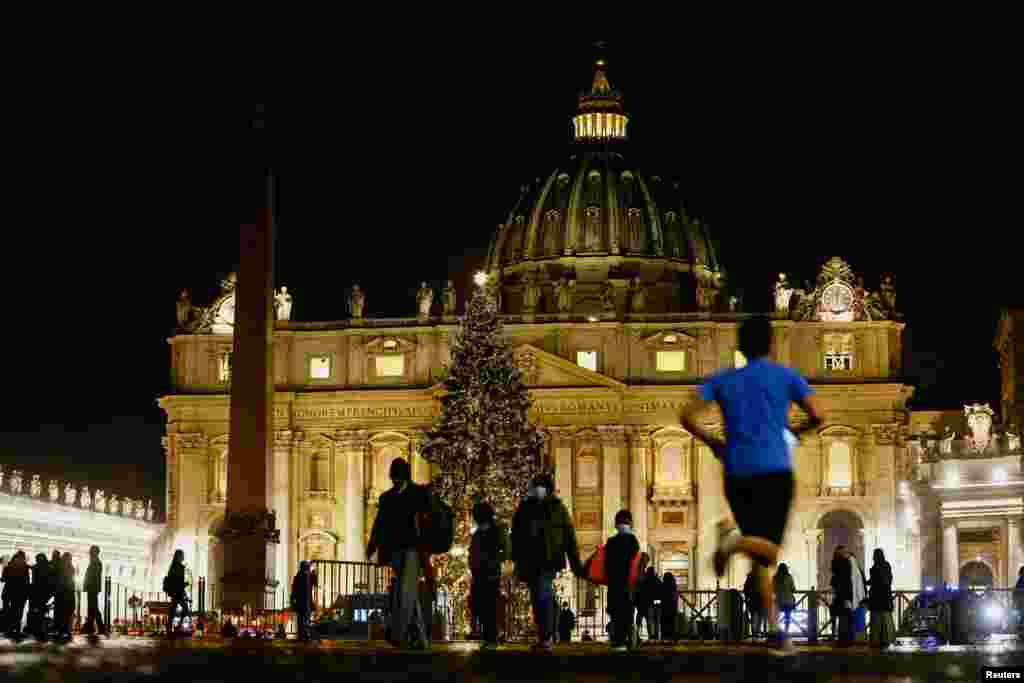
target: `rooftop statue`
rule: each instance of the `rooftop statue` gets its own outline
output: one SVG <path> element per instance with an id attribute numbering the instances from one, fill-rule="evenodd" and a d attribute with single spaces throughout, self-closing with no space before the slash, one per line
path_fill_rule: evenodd
<path id="1" fill-rule="evenodd" d="M 9 484 L 11 492 L 15 494 L 20 494 L 22 490 L 22 474 L 20 470 L 14 469 L 11 474 Z"/>
<path id="2" fill-rule="evenodd" d="M 634 277 L 632 281 L 630 308 L 632 313 L 643 313 L 646 306 L 646 290 L 638 275 Z"/>
<path id="3" fill-rule="evenodd" d="M 992 442 L 991 428 L 993 423 L 994 412 L 986 402 L 985 404 L 971 404 L 965 405 L 964 410 L 968 427 L 971 431 L 969 442 L 971 450 L 975 452 L 984 452 L 988 450 Z"/>
<path id="4" fill-rule="evenodd" d="M 278 320 L 287 321 L 291 320 L 291 315 L 293 300 L 291 294 L 289 294 L 286 286 L 282 286 L 274 295 L 275 306 L 275 310 Z"/>
<path id="5" fill-rule="evenodd" d="M 350 314 L 352 318 L 362 318 L 365 310 L 365 294 L 358 284 L 354 284 L 351 292 L 349 296 L 348 306 Z"/>
<path id="6" fill-rule="evenodd" d="M 785 273 L 780 273 L 774 289 L 774 304 L 776 313 L 781 313 L 788 314 L 792 298 L 795 290 L 788 281 Z"/>
<path id="7" fill-rule="evenodd" d="M 75 487 L 68 481 L 64 489 L 65 504 L 70 505 L 74 505 L 76 501 L 77 497 L 77 491 Z"/>
<path id="8" fill-rule="evenodd" d="M 80 495 L 79 500 L 79 505 L 84 509 L 91 509 L 92 503 L 92 498 L 89 489 L 88 485 L 83 485 Z"/>
<path id="9" fill-rule="evenodd" d="M 94 509 L 99 512 L 107 512 L 107 503 L 105 497 L 105 493 L 103 489 L 97 489 L 94 498 Z"/>
<path id="10" fill-rule="evenodd" d="M 417 309 L 418 317 L 424 319 L 429 317 L 432 305 L 434 293 L 432 289 L 428 286 L 426 281 L 423 281 L 416 295 Z"/>
<path id="11" fill-rule="evenodd" d="M 442 303 L 443 315 L 448 316 L 454 316 L 455 314 L 457 303 L 457 294 L 452 280 L 447 280 L 446 286 L 442 292 Z"/>
<path id="12" fill-rule="evenodd" d="M 51 478 L 48 485 L 48 492 L 49 498 L 51 502 L 58 502 L 60 497 L 59 490 L 59 486 L 57 480 Z"/>
<path id="13" fill-rule="evenodd" d="M 38 497 L 41 495 L 42 489 L 41 479 L 40 475 L 36 474 L 32 476 L 30 487 L 30 495 L 33 497 Z"/>

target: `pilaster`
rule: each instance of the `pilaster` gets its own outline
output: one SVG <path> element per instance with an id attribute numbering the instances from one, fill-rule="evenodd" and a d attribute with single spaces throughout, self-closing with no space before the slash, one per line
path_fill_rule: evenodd
<path id="1" fill-rule="evenodd" d="M 943 537 L 942 548 L 944 561 L 943 564 L 943 578 L 944 582 L 955 585 L 959 585 L 959 560 L 958 533 L 955 521 L 949 520 L 943 520 Z"/>
<path id="2" fill-rule="evenodd" d="M 629 508 L 632 512 L 634 517 L 634 526 L 638 541 L 642 549 L 647 549 L 649 542 L 650 525 L 648 516 L 649 510 L 649 503 L 648 496 L 650 477 L 647 468 L 647 456 L 652 444 L 651 438 L 647 432 L 641 429 L 632 429 L 627 432 L 629 448 Z"/>
<path id="3" fill-rule="evenodd" d="M 624 463 L 623 456 L 626 447 L 625 428 L 621 426 L 600 426 L 596 428 L 600 436 L 603 455 L 602 499 L 604 514 L 603 532 L 605 537 L 611 536 L 615 529 L 614 518 L 616 513 L 625 507 L 625 489 L 622 472 Z"/>
<path id="4" fill-rule="evenodd" d="M 345 561 L 366 561 L 365 550 L 376 510 L 379 493 L 375 493 L 369 485 L 369 474 L 366 467 L 369 447 L 368 432 L 364 430 L 337 431 L 336 437 L 340 450 L 347 463 L 346 489 L 342 509 L 346 526 L 345 543 Z"/>

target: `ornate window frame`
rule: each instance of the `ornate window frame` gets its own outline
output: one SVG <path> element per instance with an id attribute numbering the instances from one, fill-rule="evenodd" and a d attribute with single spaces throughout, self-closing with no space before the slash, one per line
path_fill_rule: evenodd
<path id="1" fill-rule="evenodd" d="M 653 457 L 652 468 L 652 495 L 651 500 L 657 507 L 677 507 L 693 501 L 695 494 L 693 479 L 694 459 L 694 441 L 692 435 L 677 427 L 666 427 L 652 434 L 652 453 Z M 661 465 L 661 459 L 665 449 L 676 447 L 680 448 L 681 470 L 679 478 L 672 480 L 665 477 Z"/>
<path id="2" fill-rule="evenodd" d="M 332 502 L 336 501 L 336 445 L 334 441 L 322 435 L 318 435 L 312 439 L 304 440 L 301 447 L 301 458 L 302 468 L 301 475 L 302 489 L 307 499 L 324 499 Z M 326 489 L 313 489 L 313 468 L 319 456 L 325 456 L 328 461 L 327 475 L 328 479 Z"/>
<path id="3" fill-rule="evenodd" d="M 366 383 L 387 384 L 407 384 L 412 380 L 414 373 L 413 362 L 417 345 L 408 339 L 394 336 L 384 336 L 374 338 L 365 344 L 366 364 Z M 403 364 L 403 373 L 399 375 L 377 375 L 377 357 L 395 357 L 401 355 Z"/>
<path id="4" fill-rule="evenodd" d="M 323 352 L 306 352 L 304 364 L 305 379 L 308 384 L 336 383 L 338 362 L 338 358 L 336 353 L 332 351 L 325 351 Z M 329 361 L 329 373 L 327 377 L 321 378 L 312 377 L 311 364 L 314 358 L 327 358 Z"/>
<path id="5" fill-rule="evenodd" d="M 333 560 L 338 560 L 342 543 L 342 539 L 336 534 L 327 529 L 318 528 L 314 529 L 309 529 L 299 536 L 298 541 L 298 547 L 300 554 L 305 555 L 305 550 L 309 542 L 316 537 L 323 537 L 328 540 L 329 545 L 332 549 Z M 310 559 L 305 556 L 300 559 Z"/>
<path id="6" fill-rule="evenodd" d="M 643 339 L 641 344 L 647 349 L 648 361 L 651 372 L 660 378 L 667 378 L 672 379 L 692 376 L 697 365 L 697 339 L 688 333 L 680 330 L 662 330 Z M 684 369 L 680 371 L 659 371 L 657 363 L 658 351 L 681 351 L 685 353 Z"/>
<path id="7" fill-rule="evenodd" d="M 842 425 L 835 425 L 827 428 L 819 432 L 818 438 L 820 459 L 820 473 L 818 485 L 818 497 L 860 497 L 866 495 L 866 486 L 863 477 L 864 470 L 863 465 L 865 455 L 862 443 L 864 435 L 861 431 L 854 428 Z M 831 458 L 832 445 L 838 442 L 846 443 L 850 450 L 851 483 L 850 487 L 833 487 L 830 480 Z"/>

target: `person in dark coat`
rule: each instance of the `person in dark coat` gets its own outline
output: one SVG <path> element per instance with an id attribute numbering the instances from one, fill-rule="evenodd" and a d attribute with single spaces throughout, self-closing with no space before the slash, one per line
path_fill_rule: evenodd
<path id="1" fill-rule="evenodd" d="M 760 593 L 759 578 L 756 573 L 756 569 L 751 569 L 747 576 L 743 586 L 743 590 L 750 627 L 750 635 L 755 638 L 760 636 L 764 629 L 764 615 Z"/>
<path id="2" fill-rule="evenodd" d="M 62 555 L 59 550 L 54 550 L 49 563 L 49 568 L 50 592 L 54 599 L 51 626 L 52 631 L 58 635 L 61 631 L 61 619 L 65 609 L 64 605 L 63 580 L 64 565 Z"/>
<path id="3" fill-rule="evenodd" d="M 167 617 L 167 636 L 172 638 L 174 633 L 173 624 L 176 613 L 180 606 L 182 613 L 181 620 L 189 616 L 188 600 L 186 590 L 189 584 L 186 583 L 184 553 L 181 549 L 175 551 L 170 567 L 164 581 L 164 592 L 170 597 L 170 605 Z"/>
<path id="4" fill-rule="evenodd" d="M 883 550 L 879 548 L 874 551 L 873 558 L 873 564 L 870 570 L 868 601 L 868 607 L 870 611 L 870 642 L 872 646 L 887 647 L 892 643 L 896 635 L 892 613 L 894 608 L 892 589 L 893 575 L 891 565 L 886 561 Z"/>
<path id="5" fill-rule="evenodd" d="M 639 628 L 642 619 L 646 622 L 647 636 L 649 641 L 656 641 L 660 639 L 662 584 L 653 566 L 648 566 L 644 573 L 637 593 L 636 604 L 637 613 L 636 618 L 636 623 Z"/>
<path id="6" fill-rule="evenodd" d="M 512 533 L 512 554 L 517 577 L 529 587 L 539 640 L 532 649 L 549 653 L 553 647 L 557 605 L 554 601 L 553 581 L 558 572 L 566 568 L 566 556 L 573 573 L 580 578 L 585 574 L 580 561 L 574 526 L 565 505 L 554 493 L 554 483 L 549 474 L 535 475 L 531 481 L 527 498 L 520 504 L 513 518 Z"/>
<path id="7" fill-rule="evenodd" d="M 430 634 L 426 625 L 430 617 L 424 616 L 419 593 L 420 579 L 424 569 L 418 547 L 420 540 L 419 517 L 430 510 L 430 500 L 426 489 L 411 481 L 411 468 L 406 460 L 397 457 L 390 465 L 389 476 L 394 486 L 380 496 L 377 515 L 372 528 L 366 555 L 368 560 L 377 552 L 378 564 L 391 566 L 396 580 L 391 596 L 389 640 L 393 645 L 422 649 L 430 648 Z"/>
<path id="8" fill-rule="evenodd" d="M 14 554 L 11 560 L 4 568 L 2 578 L 4 585 L 3 591 L 5 600 L 6 633 L 9 637 L 16 638 L 22 635 L 22 618 L 30 590 L 30 574 L 25 552 L 20 550 Z"/>
<path id="9" fill-rule="evenodd" d="M 1019 629 L 1024 623 L 1024 565 L 1019 569 L 1018 578 L 1014 590 L 1013 597 L 1014 607 L 1017 612 L 1017 625 Z"/>
<path id="10" fill-rule="evenodd" d="M 495 521 L 495 512 L 488 502 L 478 502 L 473 506 L 472 515 L 477 528 L 471 539 L 469 555 L 469 562 L 472 575 L 471 602 L 474 614 L 481 624 L 483 643 L 481 649 L 493 649 L 497 647 L 497 602 L 502 565 L 508 556 L 509 549 L 507 529 Z"/>
<path id="11" fill-rule="evenodd" d="M 83 588 L 87 596 L 87 619 L 82 632 L 93 633 L 98 621 L 98 630 L 100 635 L 108 635 L 107 628 L 99 608 L 98 595 L 102 590 L 102 577 L 103 573 L 102 564 L 99 558 L 100 550 L 98 546 L 93 545 L 90 549 L 90 562 L 86 571 Z"/>
<path id="12" fill-rule="evenodd" d="M 612 620 L 612 639 L 611 646 L 613 650 L 624 650 L 633 646 L 634 624 L 634 587 L 629 584 L 629 575 L 632 562 L 640 552 L 639 544 L 632 530 L 632 514 L 627 510 L 621 510 L 615 515 L 616 535 L 608 539 L 605 546 L 605 565 L 608 582 L 607 593 L 609 614 Z"/>
<path id="13" fill-rule="evenodd" d="M 60 558 L 60 571 L 58 575 L 60 582 L 59 590 L 60 602 L 60 611 L 56 618 L 58 637 L 65 639 L 71 639 L 73 630 L 73 622 L 75 614 L 76 604 L 75 596 L 76 590 L 75 583 L 76 569 L 73 564 L 73 559 L 70 552 L 65 552 Z"/>
<path id="14" fill-rule="evenodd" d="M 661 633 L 662 639 L 673 642 L 677 640 L 676 625 L 678 610 L 678 589 L 676 579 L 672 573 L 666 571 L 662 580 L 662 597 L 661 610 L 662 628 Z"/>
<path id="15" fill-rule="evenodd" d="M 832 575 L 830 584 L 833 591 L 833 598 L 830 608 L 831 616 L 835 622 L 838 645 L 848 645 L 852 643 L 853 637 L 853 611 L 856 607 L 853 603 L 853 585 L 852 566 L 844 545 L 839 545 L 835 550 L 831 566 Z"/>
<path id="16" fill-rule="evenodd" d="M 36 562 L 32 569 L 32 582 L 30 594 L 29 620 L 28 629 L 41 640 L 46 638 L 44 619 L 48 603 L 53 594 L 52 578 L 48 560 L 44 553 L 38 553 L 36 557 Z"/>
<path id="17" fill-rule="evenodd" d="M 313 606 L 312 579 L 309 561 L 302 560 L 299 564 L 299 569 L 293 580 L 291 589 L 290 602 L 291 609 L 296 613 L 298 640 L 303 641 L 310 641 L 310 618 Z"/>
<path id="18" fill-rule="evenodd" d="M 572 632 L 575 627 L 575 616 L 571 609 L 568 601 L 564 601 L 562 609 L 559 616 L 558 628 L 559 632 L 559 642 L 566 643 L 571 642 Z"/>

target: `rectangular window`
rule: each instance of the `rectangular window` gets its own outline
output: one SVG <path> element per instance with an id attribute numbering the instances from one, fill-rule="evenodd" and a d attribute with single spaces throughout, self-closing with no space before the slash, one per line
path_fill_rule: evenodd
<path id="1" fill-rule="evenodd" d="M 836 488 L 849 488 L 852 484 L 852 455 L 850 445 L 844 442 L 835 442 L 830 446 L 829 457 L 829 486 Z"/>
<path id="2" fill-rule="evenodd" d="M 231 377 L 231 351 L 225 351 L 220 354 L 218 360 L 218 382 L 225 383 L 229 382 Z"/>
<path id="3" fill-rule="evenodd" d="M 824 335 L 824 370 L 829 371 L 848 371 L 853 369 L 853 335 L 848 333 L 833 333 Z"/>
<path id="4" fill-rule="evenodd" d="M 310 357 L 309 362 L 309 377 L 312 379 L 328 379 L 331 375 L 331 356 L 328 355 Z"/>
<path id="5" fill-rule="evenodd" d="M 658 372 L 680 372 L 685 371 L 686 365 L 686 351 L 657 351 L 656 356 L 656 368 Z"/>
<path id="6" fill-rule="evenodd" d="M 592 371 L 597 372 L 597 351 L 577 351 L 577 365 Z"/>
<path id="7" fill-rule="evenodd" d="M 395 377 L 404 375 L 404 355 L 397 354 L 395 355 L 388 355 L 376 356 L 375 360 L 376 364 L 376 374 L 380 377 Z"/>

